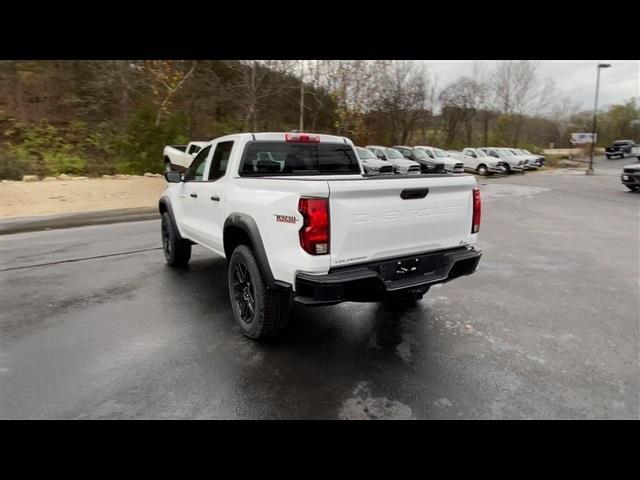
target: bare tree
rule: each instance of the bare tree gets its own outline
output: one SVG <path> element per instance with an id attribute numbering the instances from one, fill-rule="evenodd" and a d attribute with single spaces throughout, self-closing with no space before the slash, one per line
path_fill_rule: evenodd
<path id="1" fill-rule="evenodd" d="M 404 144 L 416 127 L 418 121 L 425 111 L 427 104 L 428 87 L 426 73 L 423 65 L 418 65 L 414 62 L 404 61 L 395 61 L 385 66 L 374 103 L 376 110 L 384 113 L 390 127 L 392 142 Z"/>
<path id="2" fill-rule="evenodd" d="M 517 146 L 525 115 L 534 115 L 540 113 L 549 106 L 554 96 L 555 85 L 552 79 L 541 79 L 538 74 L 539 62 L 525 61 L 505 61 L 499 62 L 493 75 L 494 92 L 501 111 L 513 118 L 513 130 L 512 143 Z"/>
<path id="3" fill-rule="evenodd" d="M 579 112 L 581 106 L 579 103 L 575 102 L 569 97 L 564 97 L 560 100 L 558 100 L 552 108 L 550 117 L 556 125 L 558 130 L 559 140 L 562 142 L 565 138 L 568 132 L 572 117 Z"/>
<path id="4" fill-rule="evenodd" d="M 118 60 L 104 60 L 102 61 L 88 61 L 86 67 L 89 75 L 82 85 L 85 101 L 82 106 L 83 112 L 120 118 L 127 118 L 136 98 L 141 92 L 141 86 L 139 80 L 139 66 L 134 61 Z"/>
<path id="5" fill-rule="evenodd" d="M 460 141 L 457 134 L 459 126 L 464 126 L 466 145 L 472 145 L 473 130 L 476 118 L 485 101 L 485 96 L 486 90 L 484 86 L 473 78 L 467 77 L 461 77 L 442 91 L 439 98 L 442 104 L 442 114 L 445 124 L 445 129 L 447 133 L 446 142 L 448 146 Z"/>

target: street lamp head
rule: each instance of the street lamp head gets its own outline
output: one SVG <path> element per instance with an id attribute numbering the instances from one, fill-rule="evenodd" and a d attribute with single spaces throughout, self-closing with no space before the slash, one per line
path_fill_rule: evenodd
<path id="1" fill-rule="evenodd" d="M 607 64 L 601 63 L 599 65 L 598 63 L 598 68 L 607 68 L 611 67 L 611 64 Z"/>

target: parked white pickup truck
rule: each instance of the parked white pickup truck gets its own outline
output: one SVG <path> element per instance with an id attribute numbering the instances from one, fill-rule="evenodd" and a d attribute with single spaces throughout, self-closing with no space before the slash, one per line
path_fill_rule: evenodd
<path id="1" fill-rule="evenodd" d="M 489 155 L 480 149 L 470 148 L 465 148 L 461 153 L 457 154 L 464 164 L 465 170 L 481 175 L 498 174 L 503 174 L 506 170 L 505 163 L 498 158 Z"/>
<path id="2" fill-rule="evenodd" d="M 433 285 L 475 272 L 481 253 L 474 247 L 479 229 L 481 212 L 480 195 L 473 176 L 430 174 L 394 176 L 365 176 L 351 141 L 344 137 L 299 133 L 243 133 L 218 138 L 205 144 L 185 174 L 173 171 L 164 173 L 169 185 L 158 202 L 162 218 L 162 244 L 167 263 L 175 268 L 189 263 L 192 243 L 197 243 L 226 258 L 229 264 L 227 281 L 233 314 L 245 335 L 254 339 L 275 335 L 285 328 L 292 300 L 307 305 L 328 305 L 348 301 L 417 301 Z"/>
<path id="3" fill-rule="evenodd" d="M 207 142 L 191 142 L 186 145 L 169 145 L 165 147 L 163 152 L 164 156 L 164 160 L 165 172 L 173 170 L 178 171 L 185 172 L 190 165 L 195 156 L 206 143 Z"/>

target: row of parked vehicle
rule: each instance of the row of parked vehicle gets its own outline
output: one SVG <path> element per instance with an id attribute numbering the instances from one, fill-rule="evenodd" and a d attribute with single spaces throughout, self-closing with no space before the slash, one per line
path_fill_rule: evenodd
<path id="1" fill-rule="evenodd" d="M 466 171 L 482 175 L 499 174 L 509 174 L 537 169 L 543 166 L 545 162 L 545 156 L 533 154 L 525 149 L 487 147 L 483 148 L 466 148 L 461 151 L 446 150 L 428 146 L 412 146 L 399 145 L 388 147 L 377 145 L 355 148 L 366 172 L 372 174 L 452 173 L 462 173 Z"/>

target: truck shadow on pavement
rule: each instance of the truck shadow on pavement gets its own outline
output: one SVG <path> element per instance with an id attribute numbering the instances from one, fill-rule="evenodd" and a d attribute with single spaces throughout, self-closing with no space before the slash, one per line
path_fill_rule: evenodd
<path id="1" fill-rule="evenodd" d="M 425 359 L 435 340 L 428 333 L 431 316 L 430 307 L 423 302 L 409 309 L 396 305 L 366 303 L 344 303 L 336 306 L 310 308 L 293 303 L 289 326 L 281 336 L 267 341 L 255 342 L 243 336 L 232 315 L 226 284 L 227 267 L 225 259 L 195 258 L 186 270 L 167 270 L 167 285 L 172 285 L 174 290 L 168 296 L 170 302 L 184 302 L 185 310 L 213 342 L 224 343 L 227 353 L 224 359 L 212 355 L 210 360 L 213 373 L 219 362 L 224 361 L 225 367 L 233 370 L 232 378 L 243 399 L 243 416 L 253 418 L 407 418 L 408 406 L 374 415 L 359 408 L 358 398 L 385 398 L 397 406 L 397 397 L 403 389 L 404 381 L 428 383 L 432 375 L 438 375 Z M 351 402 L 349 408 L 343 412 L 345 402 Z"/>

